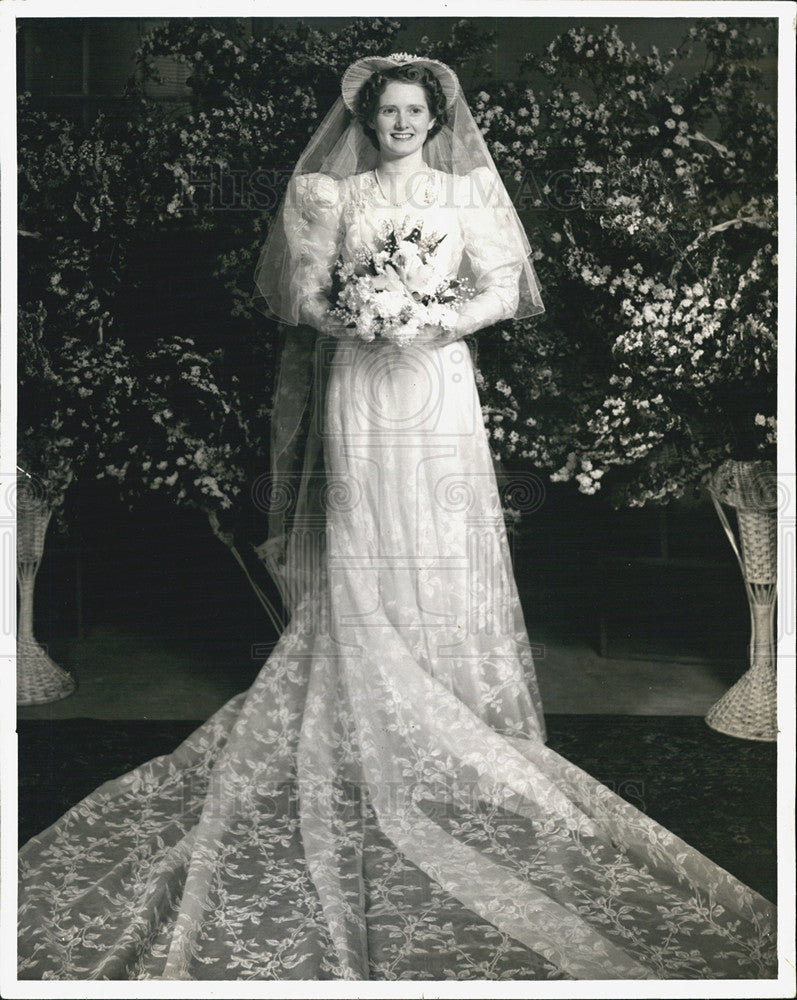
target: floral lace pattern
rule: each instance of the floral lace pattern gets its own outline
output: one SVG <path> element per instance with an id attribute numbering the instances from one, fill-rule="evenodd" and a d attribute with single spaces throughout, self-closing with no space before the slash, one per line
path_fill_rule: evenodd
<path id="1" fill-rule="evenodd" d="M 544 722 L 469 353 L 461 343 L 396 346 L 340 339 L 331 362 L 322 430 L 326 467 L 324 523 L 293 526 L 310 585 L 278 645 L 249 691 L 233 699 L 175 751 L 99 788 L 20 852 L 19 977 L 23 979 L 651 979 L 764 978 L 776 976 L 775 909 L 756 893 L 544 745 Z M 303 220 L 306 293 L 317 297 L 339 247 L 365 243 L 382 217 L 405 210 L 382 202 L 367 178 L 352 178 L 347 198 L 325 183 Z M 452 274 L 468 254 L 488 316 L 508 315 L 513 268 L 487 202 L 472 215 L 441 196 L 422 208 L 445 239 Z"/>

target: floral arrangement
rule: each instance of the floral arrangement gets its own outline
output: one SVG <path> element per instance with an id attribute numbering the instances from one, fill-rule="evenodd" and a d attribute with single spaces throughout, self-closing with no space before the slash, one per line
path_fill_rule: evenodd
<path id="1" fill-rule="evenodd" d="M 117 481 L 122 496 L 131 502 L 139 495 L 155 491 L 170 498 L 176 505 L 193 507 L 215 515 L 230 510 L 251 476 L 246 457 L 254 454 L 259 443 L 253 439 L 241 399 L 239 382 L 235 374 L 223 378 L 222 351 L 201 352 L 190 337 L 158 341 L 137 361 L 136 372 L 140 391 L 129 407 L 128 423 L 136 427 L 135 439 L 119 442 L 120 447 L 106 449 L 97 476 Z M 266 406 L 261 403 L 260 419 L 267 422 Z"/>
<path id="2" fill-rule="evenodd" d="M 19 201 L 20 307 L 37 315 L 43 308 L 48 314 L 49 329 L 55 324 L 63 334 L 80 329 L 100 341 L 113 320 L 112 303 L 119 285 L 127 248 L 132 238 L 137 215 L 123 174 L 131 148 L 122 137 L 112 135 L 105 120 L 100 117 L 88 131 L 64 117 L 50 115 L 32 106 L 30 94 L 22 93 L 17 101 Z"/>
<path id="3" fill-rule="evenodd" d="M 133 372 L 132 361 L 121 340 L 106 338 L 101 342 L 68 334 L 61 337 L 56 348 L 49 341 L 50 314 L 41 304 L 36 312 L 25 310 L 20 311 L 18 345 L 19 391 L 17 464 L 44 489 L 47 504 L 56 515 L 55 523 L 62 531 L 66 526 L 60 516 L 69 484 L 85 470 L 101 468 L 110 452 L 126 449 L 128 442 L 125 416 L 141 393 L 141 384 Z"/>
<path id="4" fill-rule="evenodd" d="M 335 267 L 330 295 L 331 314 L 359 338 L 369 342 L 379 338 L 404 346 L 413 342 L 425 328 L 451 329 L 457 318 L 457 307 L 469 293 L 469 287 L 463 279 L 441 277 L 435 254 L 446 235 L 424 234 L 421 223 L 411 223 L 407 217 L 398 227 L 386 220 L 379 231 L 377 249 L 361 248 L 350 261 L 339 260 Z"/>
<path id="5" fill-rule="evenodd" d="M 694 23 L 676 50 L 640 52 L 609 25 L 598 33 L 573 28 L 552 41 L 542 61 L 526 60 L 527 80 L 483 90 L 474 103 L 475 116 L 527 224 L 547 310 L 542 318 L 501 325 L 499 350 L 483 350 L 479 359 L 485 416 L 495 453 L 510 461 L 529 461 L 555 481 L 573 481 L 583 494 L 605 493 L 615 505 L 637 506 L 691 496 L 725 458 L 774 458 L 777 324 L 776 133 L 773 105 L 760 98 L 767 82 L 761 72 L 775 39 L 767 22 L 708 19 Z"/>
<path id="6" fill-rule="evenodd" d="M 130 148 L 123 137 L 115 136 L 101 117 L 87 130 L 66 118 L 33 109 L 29 93 L 22 93 L 18 99 L 19 281 L 18 330 L 18 465 L 39 483 L 55 516 L 54 523 L 62 531 L 66 526 L 61 516 L 66 490 L 74 478 L 104 462 L 105 450 L 126 439 L 125 412 L 138 389 L 129 351 L 114 329 L 115 305 L 125 272 L 128 249 L 133 238 L 136 213 L 123 173 Z"/>

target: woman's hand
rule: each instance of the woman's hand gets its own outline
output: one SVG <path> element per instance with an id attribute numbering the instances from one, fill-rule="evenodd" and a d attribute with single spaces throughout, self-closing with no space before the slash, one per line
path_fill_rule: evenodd
<path id="1" fill-rule="evenodd" d="M 481 328 L 480 324 L 467 314 L 467 304 L 458 314 L 454 323 L 453 327 L 443 328 L 436 339 L 436 343 L 441 345 L 457 341 L 474 333 Z"/>
<path id="2" fill-rule="evenodd" d="M 322 319 L 320 330 L 323 334 L 339 339 L 346 339 L 354 336 L 354 331 L 345 325 L 338 319 L 329 312 Z"/>
<path id="3" fill-rule="evenodd" d="M 452 342 L 469 336 L 480 330 L 512 317 L 517 306 L 517 298 L 503 293 L 499 287 L 492 286 L 472 298 L 465 301 L 458 313 L 452 328 L 441 335 L 442 343 Z"/>
<path id="4" fill-rule="evenodd" d="M 345 326 L 330 310 L 329 303 L 325 296 L 320 294 L 309 298 L 304 303 L 301 310 L 301 318 L 306 323 L 322 334 L 340 339 L 353 336 L 352 331 Z"/>

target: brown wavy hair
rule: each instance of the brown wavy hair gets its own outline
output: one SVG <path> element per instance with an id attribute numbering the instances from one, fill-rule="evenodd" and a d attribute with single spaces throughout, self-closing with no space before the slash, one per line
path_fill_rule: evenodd
<path id="1" fill-rule="evenodd" d="M 427 141 L 439 132 L 448 120 L 446 108 L 446 98 L 437 76 L 426 67 L 415 64 L 405 64 L 374 72 L 363 85 L 358 94 L 355 115 L 373 146 L 378 149 L 376 134 L 370 123 L 378 108 L 378 101 L 388 84 L 393 81 L 415 84 L 423 88 L 430 113 L 435 120 L 427 136 Z"/>

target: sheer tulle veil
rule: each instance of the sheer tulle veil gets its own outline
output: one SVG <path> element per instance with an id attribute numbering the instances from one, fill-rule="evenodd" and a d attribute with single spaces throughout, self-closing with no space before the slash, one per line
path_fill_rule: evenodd
<path id="1" fill-rule="evenodd" d="M 502 237 L 522 261 L 516 319 L 536 315 L 544 310 L 528 237 L 464 96 L 458 78 L 451 68 L 436 60 L 399 53 L 383 57 L 366 57 L 352 64 L 343 75 L 340 94 L 297 161 L 256 265 L 254 305 L 267 316 L 297 329 L 285 330 L 272 415 L 270 476 L 258 499 L 268 512 L 268 540 L 257 550 L 277 583 L 288 611 L 298 604 L 308 574 L 297 566 L 298 553 L 290 554 L 291 522 L 320 523 L 324 516 L 318 502 L 330 484 L 320 485 L 323 475 L 323 455 L 318 431 L 330 345 L 300 322 L 300 299 L 295 280 L 301 253 L 302 212 L 297 179 L 315 173 L 339 180 L 372 170 L 377 166 L 377 151 L 354 113 L 357 92 L 373 72 L 410 63 L 428 68 L 437 76 L 447 101 L 447 123 L 423 146 L 425 165 L 454 179 L 472 176 L 474 188 L 464 196 L 481 202 L 487 195 L 500 217 Z M 304 565 L 323 557 L 319 553 L 310 559 L 306 550 L 300 558 Z M 463 276 L 469 278 L 467 260 L 463 261 Z"/>
<path id="2" fill-rule="evenodd" d="M 339 180 L 374 169 L 377 163 L 377 152 L 353 112 L 356 93 L 372 72 L 410 62 L 431 69 L 441 82 L 448 104 L 446 125 L 424 145 L 423 156 L 428 167 L 453 176 L 463 176 L 485 167 L 491 175 L 490 196 L 505 209 L 504 238 L 525 251 L 525 263 L 520 280 L 520 298 L 515 318 L 523 318 L 543 311 L 539 287 L 531 260 L 531 250 L 526 234 L 479 129 L 469 109 L 456 76 L 450 68 L 434 60 L 419 59 L 402 53 L 394 56 L 365 58 L 349 67 L 342 80 L 342 93 L 323 120 L 297 162 L 285 195 L 272 225 L 255 270 L 256 303 L 268 314 L 295 326 L 299 321 L 299 304 L 296 300 L 293 284 L 296 267 L 297 244 L 292 239 L 296 221 L 296 178 L 310 173 L 320 173 Z"/>

